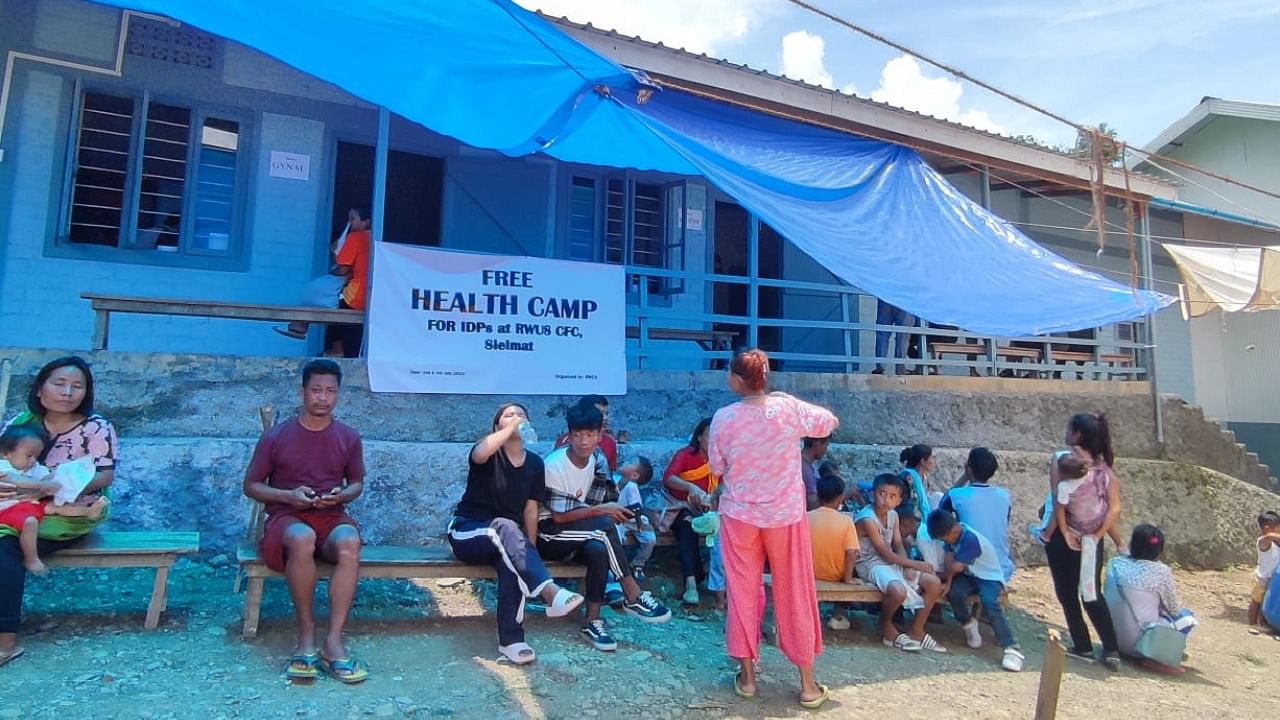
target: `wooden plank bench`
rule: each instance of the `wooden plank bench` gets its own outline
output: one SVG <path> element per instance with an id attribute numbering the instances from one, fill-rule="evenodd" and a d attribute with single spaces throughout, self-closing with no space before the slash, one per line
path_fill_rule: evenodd
<path id="1" fill-rule="evenodd" d="M 857 578 L 853 584 L 815 580 L 818 602 L 845 602 L 879 604 L 883 599 L 883 595 L 875 585 Z M 999 596 L 1001 605 L 1007 604 L 1008 598 L 1008 589 Z M 772 587 L 772 578 L 767 573 L 764 577 L 764 583 L 766 587 Z M 970 595 L 969 600 L 974 603 L 978 602 L 978 595 Z"/>
<path id="2" fill-rule="evenodd" d="M 297 322 L 358 325 L 364 324 L 364 312 L 357 310 L 303 306 L 274 305 L 236 302 L 167 298 L 152 298 L 112 295 L 84 292 L 79 296 L 89 301 L 95 313 L 95 325 L 92 340 L 93 348 L 97 350 L 107 349 L 110 337 L 110 319 L 112 313 L 159 315 L 281 322 Z M 733 343 L 738 334 L 736 331 L 648 327 L 648 340 L 693 341 L 706 351 L 733 349 Z M 627 326 L 626 337 L 633 339 L 639 338 L 639 326 Z"/>
<path id="3" fill-rule="evenodd" d="M 950 343 L 937 342 L 929 344 L 930 352 L 933 359 L 941 360 L 944 355 L 961 355 L 971 362 L 981 358 L 985 358 L 987 353 L 985 344 L 956 342 Z M 1030 360 L 1033 364 L 1041 361 L 1042 353 L 1039 349 L 1005 346 L 996 346 L 995 353 L 998 358 L 1021 361 Z"/>
<path id="4" fill-rule="evenodd" d="M 1084 364 L 1094 362 L 1095 356 L 1093 352 L 1060 350 L 1051 350 L 1052 361 L 1065 367 L 1067 363 L 1072 362 Z M 1104 353 L 1097 356 L 1098 363 L 1108 365 L 1112 368 L 1123 367 L 1130 367 L 1134 364 L 1132 355 L 1125 353 Z M 1108 379 L 1114 377 L 1114 373 L 1108 372 Z M 1098 370 L 1102 372 L 1106 370 Z"/>
<path id="5" fill-rule="evenodd" d="M 448 549 L 440 547 L 377 545 L 366 545 L 361 550 L 360 577 L 405 579 L 436 578 L 494 579 L 496 575 L 491 567 L 465 564 L 455 559 Z M 243 634 L 247 639 L 257 636 L 265 579 L 284 576 L 266 567 L 261 559 L 255 542 L 246 540 L 239 548 L 237 557 L 246 579 L 246 593 L 243 617 Z M 586 566 L 577 564 L 547 562 L 547 569 L 555 579 L 585 578 Z M 333 565 L 317 562 L 317 569 L 321 577 L 331 577 Z"/>
<path id="6" fill-rule="evenodd" d="M 705 351 L 723 350 L 732 351 L 734 341 L 738 335 L 737 331 L 650 327 L 647 334 L 648 340 L 692 341 Z M 627 326 L 625 336 L 629 339 L 639 339 L 641 330 L 636 326 Z"/>
<path id="7" fill-rule="evenodd" d="M 92 341 L 95 350 L 107 349 L 109 341 L 110 319 L 111 313 L 123 313 L 198 317 L 281 322 L 299 322 L 358 325 L 364 323 L 364 312 L 359 310 L 297 306 L 270 305 L 249 303 L 183 299 L 130 297 L 83 292 L 80 297 L 89 300 L 95 315 L 95 324 Z"/>
<path id="8" fill-rule="evenodd" d="M 50 568 L 81 567 L 107 568 L 138 567 L 155 568 L 153 587 L 144 625 L 148 629 L 155 629 L 158 625 L 160 614 L 167 609 L 168 573 L 179 555 L 194 554 L 199 550 L 199 532 L 128 532 L 94 531 L 75 546 L 61 550 L 44 560 Z"/>

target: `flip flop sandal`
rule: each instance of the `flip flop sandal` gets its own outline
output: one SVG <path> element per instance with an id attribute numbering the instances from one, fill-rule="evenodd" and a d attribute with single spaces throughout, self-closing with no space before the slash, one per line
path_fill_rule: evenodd
<path id="1" fill-rule="evenodd" d="M 7 654 L 3 655 L 0 655 L 0 667 L 1 667 L 22 656 L 25 652 L 25 648 L 21 646 L 17 646 Z"/>
<path id="2" fill-rule="evenodd" d="M 319 675 L 317 664 L 320 658 L 318 651 L 304 654 L 296 654 L 290 657 L 285 673 L 287 678 L 294 680 L 315 680 Z"/>
<path id="3" fill-rule="evenodd" d="M 1262 632 L 1259 628 L 1255 627 L 1249 627 L 1247 632 L 1251 635 L 1258 636 L 1262 634 Z"/>
<path id="4" fill-rule="evenodd" d="M 931 635 L 926 633 L 919 642 L 921 649 L 937 653 L 944 654 L 948 653 L 947 649 L 936 641 Z"/>
<path id="5" fill-rule="evenodd" d="M 818 684 L 821 693 L 818 697 L 808 700 L 800 699 L 799 703 L 802 708 L 813 710 L 821 707 L 830 697 L 828 685 Z"/>
<path id="6" fill-rule="evenodd" d="M 733 685 L 735 693 L 738 697 L 746 699 L 752 699 L 756 696 L 756 692 L 753 690 L 749 692 L 742 687 L 741 682 L 741 670 L 735 673 L 733 680 Z"/>
<path id="7" fill-rule="evenodd" d="M 554 618 L 563 617 L 571 613 L 579 607 L 584 601 L 584 597 L 577 593 L 561 588 L 557 593 L 550 605 L 546 606 L 545 612 L 547 617 Z"/>
<path id="8" fill-rule="evenodd" d="M 345 684 L 357 684 L 366 680 L 369 676 L 369 672 L 362 662 L 348 658 L 331 660 L 320 656 L 318 663 L 320 671 Z"/>
<path id="9" fill-rule="evenodd" d="M 530 645 L 524 642 L 520 642 L 507 645 L 498 645 L 499 653 L 514 665 L 524 665 L 532 663 L 536 660 L 536 654 Z"/>
<path id="10" fill-rule="evenodd" d="M 892 641 L 882 639 L 883 645 L 906 652 L 919 652 L 923 649 L 920 642 L 913 639 L 905 633 L 901 633 Z"/>

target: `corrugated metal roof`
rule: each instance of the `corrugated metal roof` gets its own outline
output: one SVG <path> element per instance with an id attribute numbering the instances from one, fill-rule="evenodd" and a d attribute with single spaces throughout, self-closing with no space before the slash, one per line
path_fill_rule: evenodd
<path id="1" fill-rule="evenodd" d="M 847 98 L 955 127 L 1075 159 L 1072 155 L 1054 147 L 983 129 L 970 125 L 923 113 L 888 103 L 795 79 L 763 69 L 702 53 L 695 53 L 682 48 L 668 46 L 660 41 L 650 41 L 638 36 L 627 35 L 612 29 L 597 28 L 590 23 L 580 23 L 563 16 L 559 17 L 536 11 L 544 19 L 557 24 L 594 32 L 608 37 L 667 51 L 672 53 L 778 81 Z"/>
<path id="2" fill-rule="evenodd" d="M 1087 171 L 1087 163 L 1071 153 L 1022 138 L 1017 138 L 930 115 L 887 103 L 794 79 L 742 63 L 668 46 L 659 41 L 652 41 L 610 29 L 597 28 L 590 23 L 583 23 L 537 11 L 539 15 L 550 22 L 572 30 L 588 32 L 607 39 L 669 53 L 673 55 L 788 85 L 882 110 L 886 110 L 911 118 L 955 129 L 981 137 L 1053 155 L 1078 164 Z M 1130 169 L 1130 174 L 1143 180 L 1167 187 L 1175 187 L 1166 178 Z M 1124 187 L 1109 176 L 1108 186 Z M 680 79 L 697 82 L 696 78 L 685 77 Z M 897 128 L 884 128 L 893 131 Z"/>
<path id="3" fill-rule="evenodd" d="M 1163 153 L 1172 145 L 1177 144 L 1202 129 L 1215 117 L 1234 117 L 1272 122 L 1280 122 L 1280 104 L 1248 101 L 1228 100 L 1207 96 L 1187 114 L 1177 120 L 1160 133 L 1144 147 L 1148 152 Z"/>

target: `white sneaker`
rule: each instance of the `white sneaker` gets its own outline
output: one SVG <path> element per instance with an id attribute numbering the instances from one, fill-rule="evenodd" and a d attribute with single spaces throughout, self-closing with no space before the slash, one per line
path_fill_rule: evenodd
<path id="1" fill-rule="evenodd" d="M 1004 670 L 1012 672 L 1019 672 L 1023 670 L 1024 656 L 1017 648 L 1009 647 L 1004 650 L 1001 666 Z"/>
<path id="2" fill-rule="evenodd" d="M 969 648 L 976 649 L 982 647 L 982 641 L 979 622 L 975 619 L 972 619 L 962 626 L 965 634 L 966 643 Z"/>
<path id="3" fill-rule="evenodd" d="M 851 623 L 847 617 L 839 616 L 833 616 L 827 620 L 827 627 L 833 630 L 841 631 L 850 629 Z"/>

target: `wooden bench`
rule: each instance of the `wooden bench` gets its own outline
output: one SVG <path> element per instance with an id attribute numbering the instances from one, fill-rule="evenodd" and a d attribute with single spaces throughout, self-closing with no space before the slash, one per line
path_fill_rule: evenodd
<path id="1" fill-rule="evenodd" d="M 423 578 L 468 578 L 493 579 L 497 576 L 491 567 L 465 564 L 455 559 L 450 550 L 440 547 L 379 545 L 364 545 L 361 550 L 360 577 L 371 578 L 414 579 Z M 262 503 L 251 500 L 246 537 L 237 550 L 239 568 L 234 591 L 239 592 L 241 580 L 245 582 L 246 593 L 243 614 L 243 636 L 249 638 L 257 636 L 265 579 L 284 577 L 266 566 L 259 554 L 258 544 L 265 527 L 265 513 Z M 549 562 L 545 566 L 555 579 L 585 578 L 585 565 Z M 276 417 L 274 408 L 269 405 L 260 408 L 260 418 L 264 432 L 274 424 Z M 317 562 L 317 569 L 320 577 L 330 577 L 334 567 L 330 564 Z"/>
<path id="2" fill-rule="evenodd" d="M 258 304 L 252 303 L 166 298 L 151 298 L 108 295 L 85 292 L 79 296 L 89 301 L 95 313 L 95 325 L 92 340 L 93 348 L 97 350 L 107 349 L 110 337 L 110 319 L 112 313 L 144 314 L 280 322 L 299 322 L 356 325 L 364 324 L 364 311 L 348 309 Z M 646 335 L 649 340 L 693 341 L 705 351 L 731 350 L 738 333 L 734 331 L 649 327 Z M 640 337 L 639 326 L 627 326 L 626 337 L 636 339 Z"/>
<path id="3" fill-rule="evenodd" d="M 441 547 L 366 545 L 361 550 L 360 577 L 405 579 L 428 578 L 463 578 L 494 579 L 496 575 L 491 567 L 465 564 L 455 559 L 449 550 Z M 247 638 L 255 637 L 258 629 L 265 579 L 284 576 L 266 567 L 259 555 L 256 541 L 245 540 L 238 549 L 237 557 L 246 579 L 246 593 L 243 620 L 243 635 Z M 557 579 L 585 577 L 586 567 L 582 565 L 550 562 L 545 564 L 551 575 Z M 326 563 L 317 563 L 317 569 L 321 577 L 330 577 L 334 567 Z"/>
<path id="4" fill-rule="evenodd" d="M 879 604 L 883 599 L 883 595 L 875 585 L 859 579 L 852 584 L 815 580 L 818 602 L 842 602 Z M 1007 604 L 1008 596 L 1008 589 L 999 596 L 1001 605 Z M 764 583 L 766 587 L 772 587 L 772 578 L 767 573 L 764 577 Z M 978 602 L 978 595 L 971 595 L 969 600 L 974 603 Z"/>
<path id="5" fill-rule="evenodd" d="M 1073 362 L 1082 364 L 1095 362 L 1094 352 L 1061 350 L 1051 350 L 1052 361 L 1065 367 L 1068 362 Z M 1134 364 L 1132 355 L 1125 353 L 1104 353 L 1097 356 L 1098 362 L 1114 368 L 1121 367 L 1130 367 Z M 1114 377 L 1115 373 L 1107 371 L 1108 379 Z"/>
<path id="6" fill-rule="evenodd" d="M 73 547 L 61 550 L 46 559 L 46 564 L 52 568 L 77 567 L 111 568 L 128 567 L 155 567 L 153 587 L 144 625 L 148 629 L 155 629 L 158 625 L 160 614 L 167 609 L 168 573 L 179 555 L 192 554 L 199 550 L 199 534 L 195 532 L 124 532 L 94 531 Z"/>
<path id="7" fill-rule="evenodd" d="M 200 300 L 129 297 L 84 292 L 81 297 L 90 301 L 95 314 L 95 325 L 92 340 L 93 349 L 106 350 L 109 342 L 110 319 L 111 313 L 122 313 L 198 317 L 281 322 L 300 322 L 357 325 L 364 323 L 364 312 L 359 310 L 297 306 L 287 306 Z"/>
<path id="8" fill-rule="evenodd" d="M 737 331 L 648 327 L 647 340 L 691 341 L 706 351 L 724 350 L 732 352 L 734 341 L 738 335 Z M 641 330 L 636 326 L 627 326 L 625 336 L 629 339 L 639 339 Z"/>
<path id="9" fill-rule="evenodd" d="M 987 356 L 986 344 L 956 342 L 952 343 L 937 342 L 928 344 L 933 360 L 941 360 L 944 355 L 962 355 L 971 362 Z M 1029 360 L 1033 363 L 1037 363 L 1041 361 L 1042 354 L 1040 350 L 1030 348 L 999 346 L 995 349 L 996 357 L 1016 361 Z"/>

